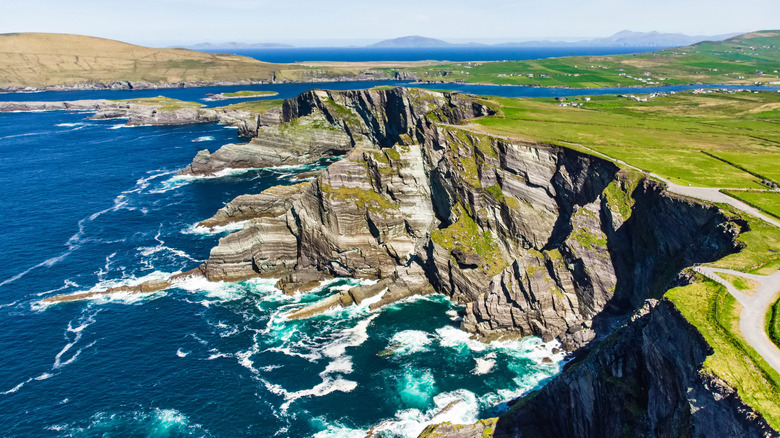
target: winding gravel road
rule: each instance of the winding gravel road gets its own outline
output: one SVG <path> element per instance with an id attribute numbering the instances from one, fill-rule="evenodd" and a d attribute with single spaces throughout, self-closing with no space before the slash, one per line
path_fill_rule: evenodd
<path id="1" fill-rule="evenodd" d="M 765 317 L 770 307 L 780 295 L 780 271 L 768 276 L 749 274 L 731 270 L 706 267 L 695 267 L 696 271 L 721 284 L 731 293 L 743 307 L 740 317 L 740 330 L 748 343 L 752 347 L 780 374 L 780 349 L 770 339 L 765 329 Z M 761 284 L 760 288 L 752 295 L 748 295 L 739 291 L 732 285 L 716 274 L 724 273 L 751 279 Z"/>

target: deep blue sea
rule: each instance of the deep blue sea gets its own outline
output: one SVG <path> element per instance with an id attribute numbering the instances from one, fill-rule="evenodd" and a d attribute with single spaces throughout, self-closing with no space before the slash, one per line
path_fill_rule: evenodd
<path id="1" fill-rule="evenodd" d="M 513 47 L 477 46 L 473 47 L 396 48 L 353 47 L 349 48 L 323 47 L 222 50 L 206 50 L 210 52 L 231 53 L 251 57 L 262 61 L 276 63 L 287 63 L 311 61 L 334 61 L 347 62 L 444 60 L 456 62 L 463 61 L 484 61 L 523 60 L 570 56 L 595 56 L 647 52 L 660 49 L 660 47 Z"/>
<path id="2" fill-rule="evenodd" d="M 290 177 L 328 162 L 294 168 L 258 169 L 216 178 L 182 178 L 174 175 L 203 147 L 213 151 L 228 143 L 241 141 L 236 130 L 215 124 L 168 127 L 125 127 L 122 120 L 86 121 L 87 113 L 60 112 L 0 113 L 0 206 L 4 219 L 0 241 L 3 252 L 0 280 L 0 436 L 27 437 L 49 436 L 154 437 L 203 436 L 362 437 L 374 426 L 381 436 L 415 436 L 431 421 L 473 422 L 506 409 L 505 402 L 531 389 L 558 372 L 561 363 L 543 364 L 553 346 L 536 339 L 485 344 L 470 339 L 457 328 L 464 309 L 439 296 L 410 299 L 374 312 L 364 306 L 335 311 L 307 321 L 289 321 L 282 316 L 287 310 L 358 283 L 343 278 L 309 293 L 287 296 L 274 288 L 274 280 L 254 280 L 238 283 L 188 282 L 183 287 L 147 295 L 116 295 L 111 298 L 44 306 L 39 302 L 47 296 L 132 284 L 192 269 L 206 259 L 219 238 L 237 227 L 212 233 L 194 226 L 236 196 L 291 182 Z M 297 84 L 160 90 L 20 93 L 0 95 L 0 100 L 67 100 L 91 98 L 124 98 L 163 95 L 188 100 L 202 100 L 210 93 L 247 88 L 279 91 L 279 97 L 289 97 L 313 87 L 347 89 L 392 83 Z M 576 90 L 494 87 L 435 84 L 431 87 L 507 96 L 583 94 Z M 588 90 L 589 94 L 651 91 L 655 89 Z M 461 401 L 441 416 L 433 416 L 456 399 Z M 391 346 L 396 354 L 381 357 L 376 354 Z"/>

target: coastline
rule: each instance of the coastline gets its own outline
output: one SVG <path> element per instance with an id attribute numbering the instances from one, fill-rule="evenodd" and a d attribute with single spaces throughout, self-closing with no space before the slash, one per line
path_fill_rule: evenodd
<path id="1" fill-rule="evenodd" d="M 17 93 L 35 93 L 51 91 L 72 91 L 131 90 L 173 89 L 184 88 L 199 88 L 223 86 L 240 86 L 306 83 L 364 82 L 394 80 L 399 80 L 392 76 L 378 76 L 342 76 L 331 78 L 311 78 L 307 80 L 296 81 L 284 80 L 252 80 L 230 81 L 202 81 L 167 83 L 158 84 L 140 81 L 116 81 L 108 83 L 87 83 L 67 85 L 54 85 L 39 87 L 24 87 L 20 86 L 0 87 L 0 94 Z"/>

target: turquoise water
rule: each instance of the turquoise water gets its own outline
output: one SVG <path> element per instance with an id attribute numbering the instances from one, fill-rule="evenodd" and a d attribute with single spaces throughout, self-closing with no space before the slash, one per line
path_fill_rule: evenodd
<path id="1" fill-rule="evenodd" d="M 289 321 L 283 316 L 286 311 L 356 283 L 343 278 L 304 295 L 285 296 L 267 279 L 232 284 L 191 281 L 179 288 L 148 295 L 117 295 L 97 300 L 42 306 L 43 297 L 139 282 L 191 269 L 206 259 L 219 238 L 232 229 L 213 234 L 194 226 L 236 196 L 287 183 L 296 173 L 327 165 L 327 161 L 296 168 L 260 169 L 214 178 L 182 178 L 174 176 L 202 147 L 213 151 L 227 143 L 240 141 L 235 130 L 215 124 L 169 127 L 124 127 L 122 121 L 85 121 L 85 112 L 0 113 L 0 208 L 5 214 L 0 244 L 5 253 L 0 268 L 0 420 L 3 436 L 216 436 L 362 436 L 374 426 L 385 436 L 415 436 L 445 405 L 461 400 L 436 421 L 472 422 L 505 409 L 504 403 L 558 372 L 559 364 L 543 364 L 553 345 L 543 345 L 538 339 L 488 344 L 473 341 L 457 328 L 463 308 L 438 295 L 404 301 L 372 313 L 364 306 L 335 311 L 307 321 Z M 210 89 L 153 90 L 155 94 L 186 92 L 198 100 Z M 100 99 L 106 93 L 88 92 L 79 95 Z M 38 93 L 26 96 L 58 97 L 58 93 Z M 393 355 L 377 355 L 390 347 Z"/>

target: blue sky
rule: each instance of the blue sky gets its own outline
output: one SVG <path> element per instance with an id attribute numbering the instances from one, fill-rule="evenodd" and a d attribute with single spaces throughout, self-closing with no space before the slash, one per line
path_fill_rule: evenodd
<path id="1" fill-rule="evenodd" d="M 422 35 L 457 42 L 473 40 L 487 42 L 549 38 L 586 38 L 607 36 L 621 30 L 675 32 L 704 35 L 780 28 L 780 0 L 580 0 L 560 0 L 553 2 L 541 0 L 398 0 L 378 2 L 367 0 L 272 0 L 140 0 L 120 2 L 104 0 L 2 0 L 0 7 L 0 33 L 34 31 L 85 34 L 141 44 L 162 46 L 203 42 L 283 42 L 301 45 L 331 45 L 344 42 L 359 44 L 407 35 Z"/>

